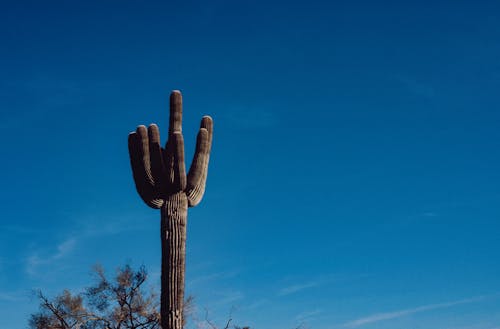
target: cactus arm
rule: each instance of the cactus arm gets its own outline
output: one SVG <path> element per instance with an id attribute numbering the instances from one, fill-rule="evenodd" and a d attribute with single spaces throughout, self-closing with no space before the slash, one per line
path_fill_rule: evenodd
<path id="1" fill-rule="evenodd" d="M 188 174 L 188 178 L 186 192 L 188 199 L 189 207 L 194 207 L 200 202 L 204 194 L 208 169 L 209 158 L 211 149 L 213 130 L 213 122 L 210 116 L 204 116 L 201 122 L 200 129 L 197 138 L 196 148 L 191 167 Z"/>
<path id="2" fill-rule="evenodd" d="M 135 185 L 138 193 L 145 203 L 152 208 L 157 209 L 161 208 L 164 202 L 164 200 L 158 197 L 156 192 L 154 183 L 150 168 L 149 147 L 148 139 L 145 126 L 139 126 L 136 131 L 129 134 L 128 143 L 130 159 Z"/>
<path id="3" fill-rule="evenodd" d="M 167 194 L 171 192 L 171 186 L 173 185 L 174 181 L 174 160 L 173 151 L 172 140 L 173 139 L 169 138 L 163 150 L 163 157 L 164 163 L 166 170 L 166 175 L 167 173 L 166 179 L 168 184 L 167 189 Z"/>
<path id="4" fill-rule="evenodd" d="M 170 99 L 170 106 L 169 129 L 169 137 L 175 132 L 182 132 L 182 96 L 179 90 L 175 90 L 171 92 Z"/>
<path id="5" fill-rule="evenodd" d="M 167 173 L 165 165 L 163 159 L 163 151 L 161 147 L 159 130 L 157 124 L 151 124 L 148 128 L 149 148 L 151 171 L 151 176 L 152 174 L 154 184 L 158 193 L 158 197 L 165 199 L 166 197 L 166 190 L 168 185 L 167 178 Z"/>
<path id="6" fill-rule="evenodd" d="M 177 137 L 174 136 L 174 133 L 182 133 L 182 94 L 177 90 L 173 90 L 170 95 L 170 109 L 169 120 L 168 139 L 163 153 L 164 157 L 164 163 L 166 168 L 168 185 L 167 190 L 168 195 L 179 191 L 179 185 L 178 172 L 176 174 L 176 155 L 181 148 L 177 146 Z M 182 152 L 184 148 L 182 144 Z M 181 168 L 178 165 L 177 168 Z"/>
<path id="7" fill-rule="evenodd" d="M 182 191 L 186 188 L 186 174 L 184 158 L 184 142 L 183 138 L 182 133 L 175 131 L 171 137 L 173 140 L 172 144 L 173 148 L 174 160 L 173 171 L 174 177 L 173 192 Z"/>

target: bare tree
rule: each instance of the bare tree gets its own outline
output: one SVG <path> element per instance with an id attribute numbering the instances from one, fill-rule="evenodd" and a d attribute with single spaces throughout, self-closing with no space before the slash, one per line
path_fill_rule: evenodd
<path id="1" fill-rule="evenodd" d="M 160 329 L 159 297 L 152 291 L 145 293 L 144 284 L 147 278 L 147 272 L 143 266 L 135 272 L 128 264 L 117 271 L 117 275 L 112 282 L 107 279 L 101 267 L 96 267 L 97 280 L 95 284 L 81 293 L 73 293 L 66 290 L 51 300 L 40 291 L 36 292 L 40 302 L 40 310 L 31 316 L 29 323 L 32 329 Z"/>

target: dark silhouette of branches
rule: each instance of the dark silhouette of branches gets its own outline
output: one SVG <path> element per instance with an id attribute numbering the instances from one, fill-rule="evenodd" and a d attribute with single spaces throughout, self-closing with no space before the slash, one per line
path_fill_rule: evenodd
<path id="1" fill-rule="evenodd" d="M 98 266 L 94 269 L 97 276 L 97 282 L 82 293 L 72 293 L 66 290 L 51 300 L 40 291 L 36 292 L 40 302 L 40 310 L 31 316 L 29 323 L 32 329 L 160 329 L 159 298 L 154 292 L 145 293 L 143 287 L 148 275 L 144 266 L 135 271 L 128 265 L 117 270 L 117 274 L 113 281 L 107 279 L 102 268 Z"/>

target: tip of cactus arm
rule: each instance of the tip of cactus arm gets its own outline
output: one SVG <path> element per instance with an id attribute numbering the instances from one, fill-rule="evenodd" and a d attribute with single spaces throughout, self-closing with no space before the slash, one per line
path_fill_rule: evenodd
<path id="1" fill-rule="evenodd" d="M 207 115 L 204 115 L 202 118 L 202 125 L 209 123 L 211 125 L 213 124 L 213 120 L 211 116 Z"/>

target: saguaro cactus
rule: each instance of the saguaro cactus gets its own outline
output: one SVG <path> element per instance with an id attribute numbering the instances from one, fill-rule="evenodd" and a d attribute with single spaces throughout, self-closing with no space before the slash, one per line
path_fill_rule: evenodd
<path id="1" fill-rule="evenodd" d="M 182 94 L 178 91 L 172 91 L 170 98 L 170 114 L 168 140 L 164 149 L 161 146 L 158 125 L 152 124 L 147 128 L 141 125 L 137 127 L 136 131 L 129 134 L 128 144 L 131 165 L 136 188 L 140 196 L 147 205 L 155 209 L 161 209 L 161 244 L 162 248 L 161 283 L 161 328 L 166 329 L 181 329 L 183 325 L 183 307 L 185 272 L 185 250 L 187 215 L 187 208 L 196 206 L 201 200 L 204 194 L 212 139 L 213 123 L 209 116 L 203 116 L 199 130 L 194 157 L 189 171 L 186 176 L 184 157 L 184 144 L 182 132 Z"/>

